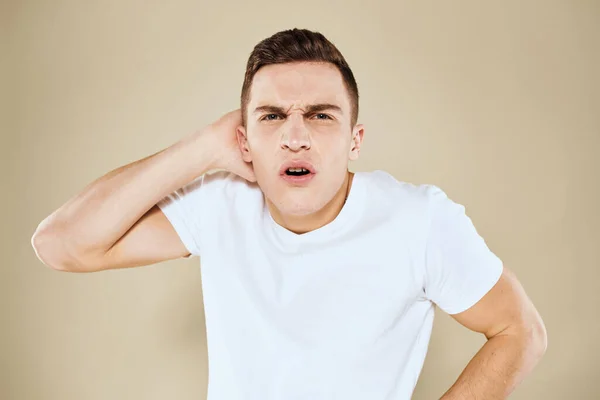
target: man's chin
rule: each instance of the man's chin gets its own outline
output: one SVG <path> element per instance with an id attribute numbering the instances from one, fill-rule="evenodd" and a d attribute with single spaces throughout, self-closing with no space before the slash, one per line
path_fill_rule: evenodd
<path id="1" fill-rule="evenodd" d="M 312 204 L 302 203 L 296 203 L 291 204 L 282 204 L 277 208 L 281 214 L 295 217 L 299 217 L 306 216 L 312 214 L 316 211 L 314 206 Z"/>
<path id="2" fill-rule="evenodd" d="M 294 209 L 290 209 L 290 211 L 284 214 L 294 217 L 305 217 L 313 214 L 317 211 L 319 211 L 312 208 L 308 208 L 304 208 Z"/>
<path id="3" fill-rule="evenodd" d="M 276 193 L 263 193 L 271 207 L 275 207 L 280 214 L 295 217 L 301 217 L 313 214 L 321 209 L 316 198 L 318 194 L 313 190 L 306 188 L 277 188 L 280 190 L 273 191 Z"/>
<path id="4" fill-rule="evenodd" d="M 309 200 L 315 200 L 313 199 L 303 201 L 300 199 L 295 199 L 292 201 L 285 201 L 285 200 L 272 203 L 277 209 L 281 215 L 285 215 L 291 217 L 302 217 L 310 215 L 315 213 L 318 209 L 314 203 Z"/>

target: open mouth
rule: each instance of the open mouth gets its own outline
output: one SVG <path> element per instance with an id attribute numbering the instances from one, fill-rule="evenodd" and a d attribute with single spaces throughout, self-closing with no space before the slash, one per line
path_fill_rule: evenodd
<path id="1" fill-rule="evenodd" d="M 303 186 L 310 183 L 317 173 L 316 168 L 307 160 L 300 160 L 290 160 L 285 162 L 280 168 L 279 172 L 284 181 L 294 186 Z"/>
<path id="2" fill-rule="evenodd" d="M 285 170 L 285 174 L 289 176 L 302 176 L 306 175 L 310 173 L 310 171 L 304 168 L 289 168 Z"/>

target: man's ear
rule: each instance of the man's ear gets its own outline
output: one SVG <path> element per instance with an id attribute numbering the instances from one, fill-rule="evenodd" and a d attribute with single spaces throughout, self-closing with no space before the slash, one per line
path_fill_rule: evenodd
<path id="1" fill-rule="evenodd" d="M 252 162 L 247 135 L 246 129 L 243 125 L 239 125 L 236 129 L 236 134 L 239 147 L 243 161 L 248 162 Z"/>
<path id="2" fill-rule="evenodd" d="M 352 131 L 352 137 L 351 146 L 349 152 L 349 160 L 354 161 L 358 159 L 363 138 L 364 132 L 364 128 L 363 124 L 357 124 Z"/>

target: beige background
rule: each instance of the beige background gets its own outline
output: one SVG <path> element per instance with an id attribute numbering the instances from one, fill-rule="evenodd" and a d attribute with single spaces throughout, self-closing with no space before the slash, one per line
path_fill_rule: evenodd
<path id="1" fill-rule="evenodd" d="M 366 125 L 364 150 L 352 170 L 385 169 L 406 182 L 439 184 L 455 201 L 462 203 L 492 250 L 516 272 L 544 318 L 550 336 L 546 357 L 511 399 L 600 399 L 599 291 L 600 160 L 600 3 L 596 1 L 305 1 L 287 3 L 279 1 L 79 1 L 5 0 L 0 4 L 2 173 L 2 263 L 0 270 L 0 398 L 10 400 L 205 399 L 207 378 L 203 308 L 198 258 L 177 260 L 142 268 L 86 274 L 59 273 L 42 266 L 29 242 L 38 223 L 92 180 L 117 167 L 152 154 L 237 106 L 247 56 L 258 41 L 280 30 L 297 27 L 321 31 L 340 48 L 355 72 L 361 95 L 360 121 Z M 429 353 L 413 399 L 437 399 L 452 383 L 483 342 L 482 336 L 466 330 L 440 311 L 437 316 Z"/>

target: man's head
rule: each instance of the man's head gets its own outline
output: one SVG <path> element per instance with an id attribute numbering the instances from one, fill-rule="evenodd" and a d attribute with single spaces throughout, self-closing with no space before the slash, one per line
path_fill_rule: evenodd
<path id="1" fill-rule="evenodd" d="M 241 98 L 241 107 L 243 126 L 238 127 L 238 139 L 244 160 L 252 163 L 257 180 L 268 201 L 282 214 L 299 216 L 315 213 L 327 205 L 341 189 L 347 175 L 348 161 L 357 159 L 363 134 L 363 127 L 356 124 L 358 116 L 358 90 L 352 71 L 337 48 L 320 33 L 297 29 L 277 33 L 256 45 L 248 60 Z M 308 170 L 308 174 L 303 176 L 304 171 L 287 169 L 294 166 Z"/>

